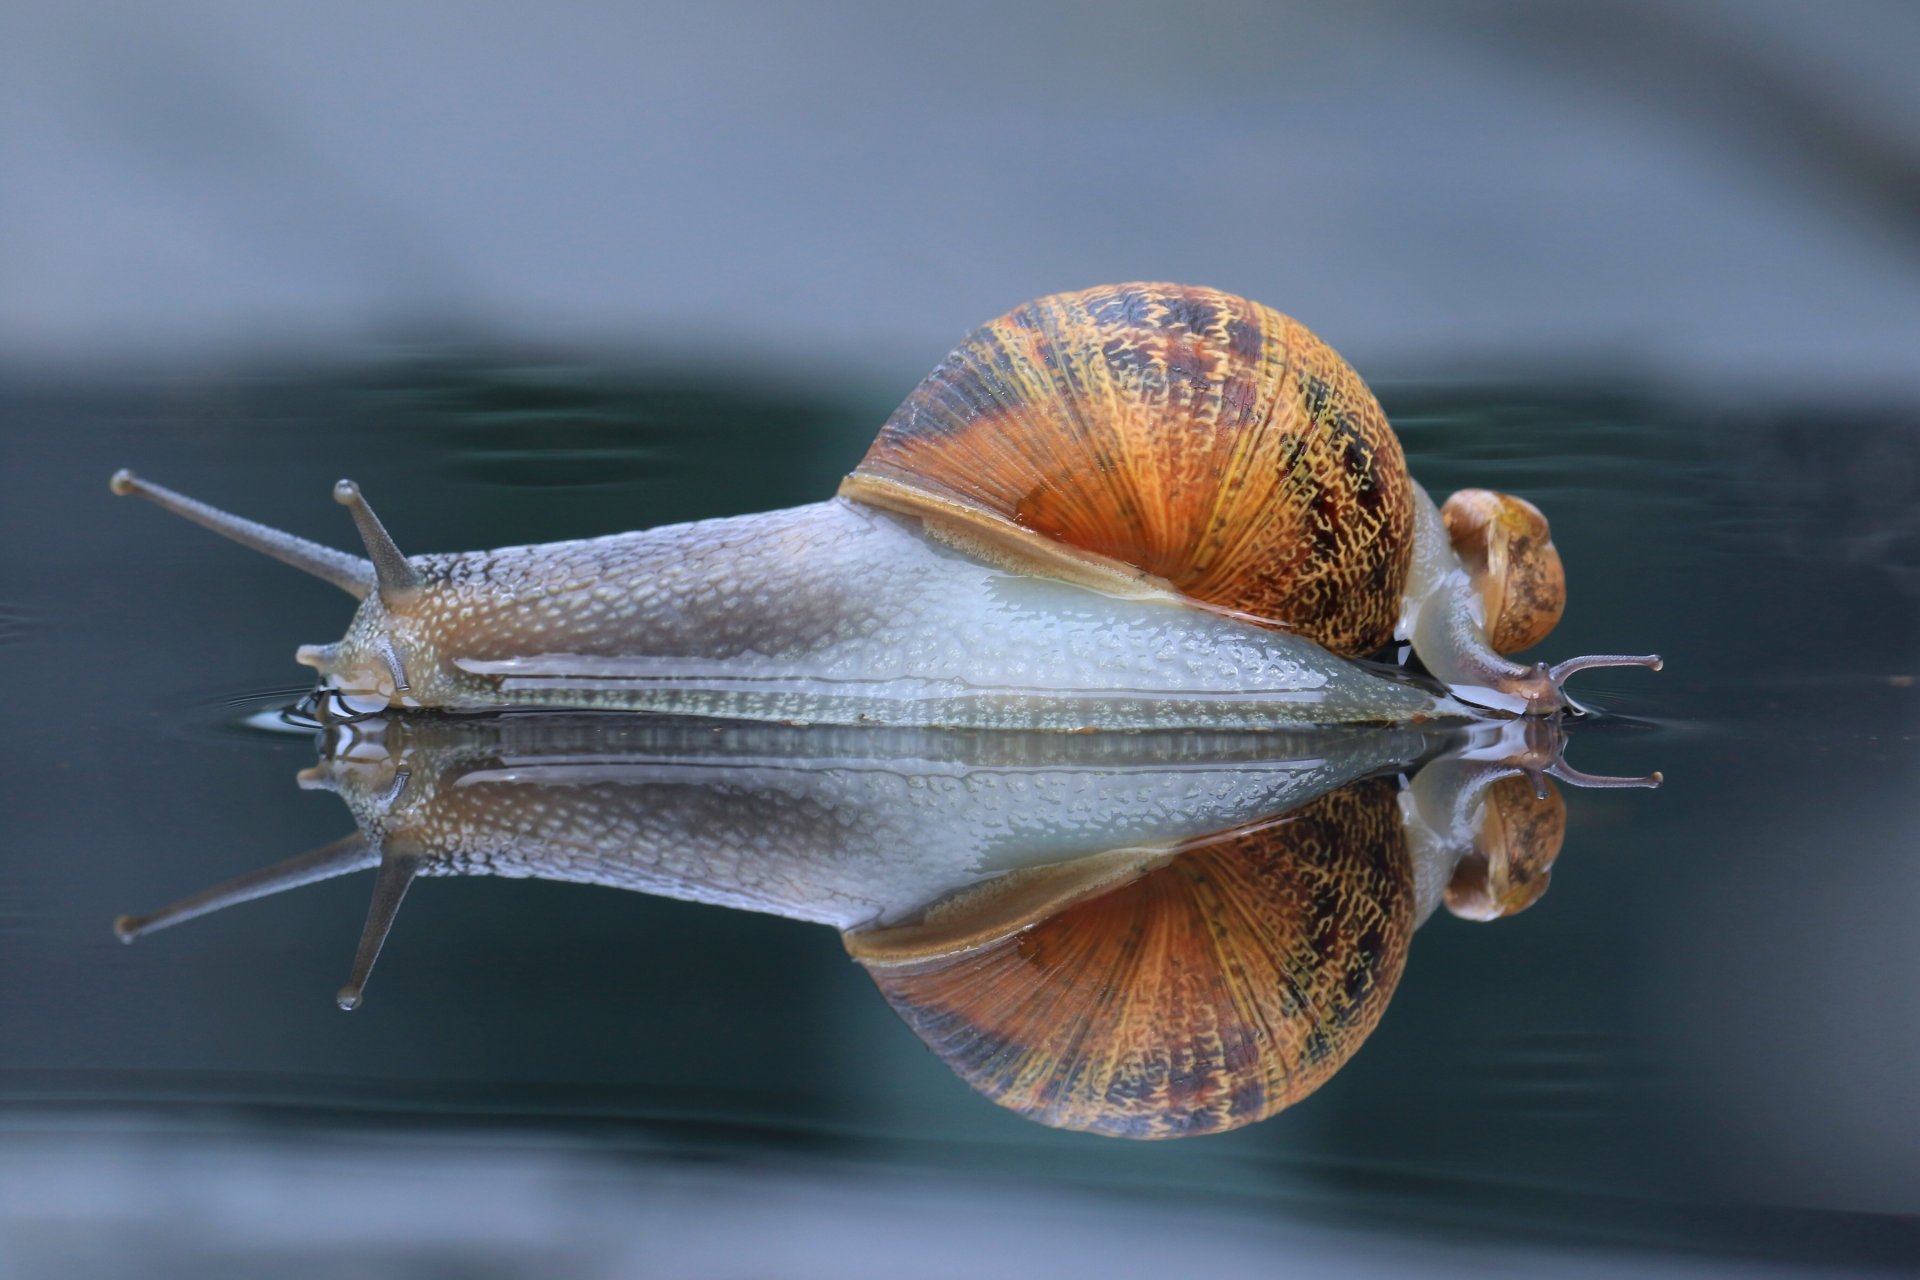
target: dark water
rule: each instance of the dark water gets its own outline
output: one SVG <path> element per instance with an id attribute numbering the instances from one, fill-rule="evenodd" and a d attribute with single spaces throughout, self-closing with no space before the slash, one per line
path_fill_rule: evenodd
<path id="1" fill-rule="evenodd" d="M 810 501 L 828 493 L 897 397 L 665 378 L 559 362 L 426 354 L 364 367 L 273 369 L 83 387 L 13 383 L 2 402 L 8 560 L 0 588 L 9 837 L 0 870 L 0 1235 L 21 1273 L 370 1274 L 702 1274 L 755 1265 L 738 1232 L 786 1232 L 775 1271 L 834 1257 L 836 1275 L 925 1250 L 935 1274 L 1056 1257 L 1052 1271 L 1151 1269 L 1165 1240 L 1202 1238 L 1224 1260 L 1281 1246 L 1367 1272 L 1470 1269 L 1489 1258 L 1598 1268 L 1897 1267 L 1920 1264 L 1920 933 L 1920 643 L 1920 413 L 1897 406 L 1700 403 L 1622 386 L 1378 387 L 1421 480 L 1438 494 L 1469 483 L 1521 492 L 1548 511 L 1569 571 L 1571 606 L 1546 653 L 1661 651 L 1666 672 L 1591 671 L 1578 691 L 1607 714 L 1573 729 L 1567 757 L 1593 773 L 1665 773 L 1660 791 L 1568 791 L 1569 829 L 1546 898 L 1520 917 L 1476 925 L 1439 913 L 1420 929 L 1380 1026 L 1334 1078 L 1292 1109 L 1239 1131 L 1170 1143 L 1132 1144 L 1036 1126 L 975 1096 L 891 1011 L 830 928 L 603 888 L 481 878 L 429 879 L 414 888 L 363 1009 L 333 1008 L 366 909 L 365 875 L 316 884 L 120 947 L 110 921 L 351 832 L 338 799 L 296 788 L 316 741 L 246 723 L 303 688 L 292 647 L 336 638 L 350 611 L 340 593 L 105 489 L 117 465 L 308 537 L 352 544 L 330 484 L 352 474 L 410 552 L 541 541 Z M 858 1266 L 838 1252 L 874 1231 Z"/>

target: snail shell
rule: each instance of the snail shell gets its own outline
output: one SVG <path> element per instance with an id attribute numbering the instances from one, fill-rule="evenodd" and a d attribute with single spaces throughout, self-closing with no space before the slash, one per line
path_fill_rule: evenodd
<path id="1" fill-rule="evenodd" d="M 1460 858 L 1443 893 L 1447 910 L 1460 918 L 1485 921 L 1518 914 L 1537 902 L 1548 888 L 1551 868 L 1565 841 L 1567 818 L 1565 801 L 1551 781 L 1516 774 L 1498 779 L 1486 789 L 1480 826 L 1472 850 Z"/>
<path id="2" fill-rule="evenodd" d="M 1478 588 L 1484 611 L 1488 638 L 1496 652 L 1517 653 L 1543 640 L 1558 623 L 1565 607 L 1565 573 L 1544 513 L 1523 498 L 1483 489 L 1457 490 L 1440 509 L 1454 551 Z"/>
<path id="3" fill-rule="evenodd" d="M 975 331 L 898 407 L 841 491 L 845 497 L 962 525 L 986 540 L 1048 556 L 1061 546 L 1133 567 L 1192 600 L 1283 625 L 1344 656 L 1370 653 L 1390 641 L 1414 545 L 1411 489 L 1401 448 L 1375 398 L 1351 367 L 1301 323 L 1257 303 L 1211 289 L 1165 284 L 1123 284 L 1036 299 Z"/>
<path id="4" fill-rule="evenodd" d="M 845 941 L 900 1016 L 970 1086 L 1004 1107 L 1046 1125 L 1135 1138 L 1166 1138 L 1229 1129 L 1262 1119 L 1308 1095 L 1334 1074 L 1373 1031 L 1399 979 L 1414 924 L 1413 879 L 1393 782 L 1374 778 L 1322 796 L 1275 821 L 1206 839 L 1140 875 L 1115 862 L 1081 864 L 1054 882 L 999 881 L 918 925 L 850 934 Z"/>

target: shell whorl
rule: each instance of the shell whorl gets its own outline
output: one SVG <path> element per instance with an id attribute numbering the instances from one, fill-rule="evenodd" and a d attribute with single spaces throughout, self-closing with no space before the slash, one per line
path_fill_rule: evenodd
<path id="1" fill-rule="evenodd" d="M 842 491 L 848 497 L 927 515 L 960 512 L 1001 532 L 1055 542 L 1137 569 L 1187 597 L 1294 629 L 1335 652 L 1351 655 L 1377 650 L 1391 638 L 1412 553 L 1412 498 L 1402 450 L 1376 400 L 1351 368 L 1303 325 L 1258 303 L 1206 288 L 1136 282 L 1040 298 L 978 329 L 916 388 L 888 421 Z"/>
<path id="2" fill-rule="evenodd" d="M 901 959 L 892 959 L 886 931 L 847 941 L 897 1013 L 972 1087 L 1002 1106 L 1047 1125 L 1136 1138 L 1175 1137 L 1230 1129 L 1264 1118 L 1312 1092 L 1338 1070 L 1375 1027 L 1400 977 L 1413 924 L 1412 874 L 1391 782 L 1375 778 L 1321 797 L 1273 823 L 1209 838 L 1142 874 L 1046 905 L 1037 920 L 955 948 L 951 954 L 926 954 L 909 928 Z"/>

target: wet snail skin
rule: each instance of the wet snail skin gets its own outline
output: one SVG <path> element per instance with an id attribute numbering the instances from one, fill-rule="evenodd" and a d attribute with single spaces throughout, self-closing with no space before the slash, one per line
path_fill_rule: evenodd
<path id="1" fill-rule="evenodd" d="M 1564 608 L 1565 578 L 1544 517 L 1523 499 L 1468 489 L 1437 507 L 1412 477 L 1384 413 L 1354 370 L 1299 322 L 1230 293 L 1170 284 L 1122 284 L 1037 299 L 976 330 L 907 396 L 832 500 L 784 510 L 492 552 L 404 556 L 353 483 L 337 485 L 369 554 L 355 557 L 233 516 L 121 471 L 112 483 L 326 580 L 362 601 L 342 641 L 299 649 L 334 712 L 353 716 L 394 708 L 584 707 L 763 721 L 1014 729 L 1245 729 L 1551 715 L 1569 706 L 1564 680 L 1588 666 L 1660 666 L 1657 656 L 1591 656 L 1532 666 L 1507 657 L 1545 637 Z M 1397 639 L 1411 645 L 1437 688 L 1364 661 Z"/>
<path id="2" fill-rule="evenodd" d="M 1537 901 L 1565 833 L 1565 805 L 1548 778 L 1583 786 L 1651 786 L 1660 779 L 1586 776 L 1563 763 L 1564 732 L 1554 721 L 1522 720 L 1460 728 L 1074 735 L 784 726 L 570 713 L 398 714 L 329 725 L 301 786 L 337 793 L 358 829 L 335 843 L 115 925 L 126 941 L 285 888 L 377 867 L 372 905 L 340 1004 L 355 1008 L 401 901 L 416 877 L 487 875 L 589 883 L 828 924 L 906 1023 L 976 1091 L 1040 1123 L 1129 1137 L 1177 1137 L 1242 1126 L 1301 1099 L 1334 1073 L 1374 1028 L 1398 981 L 1413 930 L 1441 905 L 1472 920 L 1506 916 Z"/>

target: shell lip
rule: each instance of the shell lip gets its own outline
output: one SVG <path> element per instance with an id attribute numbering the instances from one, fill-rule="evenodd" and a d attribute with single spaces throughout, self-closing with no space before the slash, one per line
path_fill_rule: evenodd
<path id="1" fill-rule="evenodd" d="M 905 923 L 853 930 L 842 936 L 849 954 L 869 968 L 906 968 L 925 963 L 941 963 L 983 949 L 1030 928 L 1074 904 L 1102 894 L 1141 877 L 1177 854 L 1174 846 L 1136 846 L 1117 849 L 1068 861 L 1014 871 L 956 891 L 930 905 L 920 918 Z"/>
<path id="2" fill-rule="evenodd" d="M 930 536 L 991 563 L 1071 582 L 1111 596 L 1135 599 L 1165 599 L 1193 603 L 1164 579 L 1119 560 L 1064 544 L 970 503 L 961 495 L 931 490 L 923 478 L 882 474 L 864 466 L 843 478 L 837 493 L 842 499 L 921 519 Z"/>

